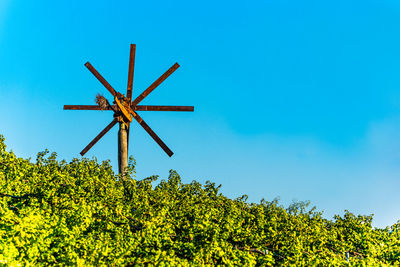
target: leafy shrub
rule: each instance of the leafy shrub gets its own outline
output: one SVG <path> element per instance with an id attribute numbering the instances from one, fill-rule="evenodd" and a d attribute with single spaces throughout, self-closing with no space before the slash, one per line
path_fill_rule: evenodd
<path id="1" fill-rule="evenodd" d="M 56 153 L 48 155 L 48 151 L 39 153 L 35 163 L 17 157 L 11 152 L 7 152 L 3 137 L 0 135 L 0 264 L 13 266 L 26 265 L 76 265 L 80 266 L 101 265 L 158 265 L 162 266 L 219 265 L 265 266 L 272 265 L 319 265 L 323 266 L 342 265 L 400 265 L 400 223 L 384 229 L 375 229 L 371 226 L 372 216 L 356 216 L 347 211 L 343 217 L 337 216 L 332 221 L 326 219 L 306 202 L 295 203 L 286 209 L 275 200 L 270 202 L 263 200 L 258 204 L 248 203 L 246 196 L 236 199 L 230 199 L 218 192 L 220 187 L 209 181 L 204 185 L 194 181 L 185 185 L 175 171 L 170 171 L 168 180 L 162 180 L 156 187 L 151 184 L 159 178 L 155 176 L 140 180 L 134 179 L 134 163 L 131 158 L 127 175 L 130 179 L 123 179 L 114 173 L 108 161 L 99 164 L 96 160 L 74 159 L 70 163 L 56 160 Z M 349 264 L 346 259 L 345 252 L 349 253 Z"/>

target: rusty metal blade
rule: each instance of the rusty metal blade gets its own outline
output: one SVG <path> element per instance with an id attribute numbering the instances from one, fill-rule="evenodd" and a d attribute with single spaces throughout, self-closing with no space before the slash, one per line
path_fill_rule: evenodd
<path id="1" fill-rule="evenodd" d="M 171 67 L 152 84 L 141 94 L 132 102 L 132 106 L 135 106 L 140 102 L 148 95 L 158 86 L 166 79 L 178 68 L 179 68 L 179 64 L 177 63 L 176 63 Z"/>
<path id="2" fill-rule="evenodd" d="M 115 118 L 109 125 L 105 128 L 89 143 L 80 153 L 82 156 L 87 153 L 87 151 L 91 149 L 99 140 L 101 138 L 118 122 Z"/>
<path id="3" fill-rule="evenodd" d="M 127 97 L 131 102 L 132 96 L 133 83 L 134 73 L 135 55 L 136 46 L 135 44 L 131 44 L 130 49 L 130 58 L 129 63 L 128 78 L 127 93 Z"/>
<path id="4" fill-rule="evenodd" d="M 148 105 L 137 105 L 139 106 L 135 106 L 134 109 L 136 111 L 190 111 L 194 111 L 194 107 L 192 106 L 166 106 Z"/>
<path id="5" fill-rule="evenodd" d="M 113 88 L 101 75 L 88 61 L 85 65 L 89 70 L 103 85 L 114 97 L 117 96 L 117 93 Z"/>
<path id="6" fill-rule="evenodd" d="M 114 107 L 115 109 L 115 105 L 107 107 L 104 109 L 101 108 L 97 105 L 64 105 L 64 110 L 113 110 Z"/>
<path id="7" fill-rule="evenodd" d="M 168 155 L 170 158 L 173 154 L 173 153 L 168 147 L 154 132 L 140 116 L 135 112 L 132 113 L 132 114 L 135 119 L 157 143 Z"/>

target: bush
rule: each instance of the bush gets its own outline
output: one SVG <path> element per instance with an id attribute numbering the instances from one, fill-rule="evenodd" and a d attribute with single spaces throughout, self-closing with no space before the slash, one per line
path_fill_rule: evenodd
<path id="1" fill-rule="evenodd" d="M 70 163 L 56 160 L 56 153 L 49 155 L 47 151 L 39 153 L 35 163 L 17 157 L 11 152 L 7 152 L 3 137 L 0 135 L 0 263 L 12 266 L 25 265 L 119 265 L 231 265 L 258 266 L 275 265 L 317 265 L 326 266 L 347 264 L 345 252 L 349 253 L 349 263 L 356 265 L 400 265 L 400 223 L 384 229 L 375 229 L 371 226 L 372 216 L 356 216 L 347 211 L 343 217 L 337 216 L 332 221 L 326 219 L 306 202 L 295 203 L 286 209 L 278 204 L 277 200 L 269 202 L 262 200 L 259 204 L 247 203 L 246 196 L 236 199 L 230 199 L 218 192 L 220 187 L 209 181 L 204 185 L 194 181 L 185 185 L 176 171 L 170 171 L 168 180 L 162 180 L 156 187 L 151 184 L 159 178 L 154 176 L 141 180 L 134 179 L 134 163 L 131 158 L 127 175 L 130 179 L 125 180 L 114 173 L 108 160 L 99 164 L 96 160 L 74 159 Z"/>

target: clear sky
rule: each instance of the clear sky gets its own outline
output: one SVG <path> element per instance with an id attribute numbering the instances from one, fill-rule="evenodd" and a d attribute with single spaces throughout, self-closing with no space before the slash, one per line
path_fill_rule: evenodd
<path id="1" fill-rule="evenodd" d="M 178 170 L 184 182 L 209 180 L 223 185 L 222 192 L 230 197 L 249 194 L 249 201 L 270 200 L 278 196 L 286 207 L 294 200 L 309 200 L 329 218 L 347 209 L 357 214 L 375 214 L 375 225 L 382 227 L 395 223 L 400 217 L 400 3 L 396 0 L 375 0 L 296 1 L 282 0 L 229 1 L 22 1 L 0 0 L 0 130 L 9 146 L 18 156 L 35 158 L 36 153 L 47 148 L 58 153 L 60 159 L 72 160 L 113 119 L 110 111 L 62 111 L 63 104 L 94 104 L 94 96 L 100 92 L 111 99 L 110 95 L 83 65 L 89 60 L 118 92 L 126 90 L 130 42 L 137 44 L 134 86 L 134 96 L 139 94 L 176 61 L 182 66 L 141 103 L 151 105 L 195 105 L 195 113 L 141 112 L 142 117 L 176 154 L 170 159 L 136 122 L 132 126 L 129 151 L 136 157 L 138 179 L 155 174 L 166 179 L 169 169 Z M 117 167 L 117 126 L 85 155 L 111 161 Z"/>

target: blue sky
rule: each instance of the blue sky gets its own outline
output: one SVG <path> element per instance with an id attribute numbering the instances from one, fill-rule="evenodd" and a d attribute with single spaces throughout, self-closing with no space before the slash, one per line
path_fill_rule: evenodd
<path id="1" fill-rule="evenodd" d="M 375 214 L 375 225 L 381 227 L 395 223 L 400 217 L 400 108 L 400 34 L 400 4 L 396 0 L 366 1 L 271 1 L 200 1 L 20 1 L 0 0 L 0 133 L 5 136 L 8 147 L 21 157 L 33 157 L 45 148 L 58 152 L 59 158 L 71 160 L 112 120 L 112 113 L 91 111 L 62 111 L 63 104 L 93 104 L 96 93 L 109 94 L 82 64 L 89 60 L 117 91 L 126 91 L 129 49 L 129 43 L 137 43 L 134 88 L 134 95 L 138 95 L 176 61 L 182 66 L 141 103 L 152 105 L 195 105 L 195 113 L 142 112 L 141 116 L 176 154 L 170 159 L 138 124 L 134 124 L 131 132 L 130 153 L 137 159 L 137 177 L 142 178 L 155 174 L 166 179 L 169 169 L 177 169 L 185 182 L 211 180 L 223 186 L 221 191 L 232 198 L 248 193 L 250 201 L 269 200 L 279 196 L 282 204 L 287 205 L 294 200 L 309 200 L 329 218 L 346 210 L 359 214 Z M 111 161 L 116 168 L 117 126 L 85 155 Z"/>

